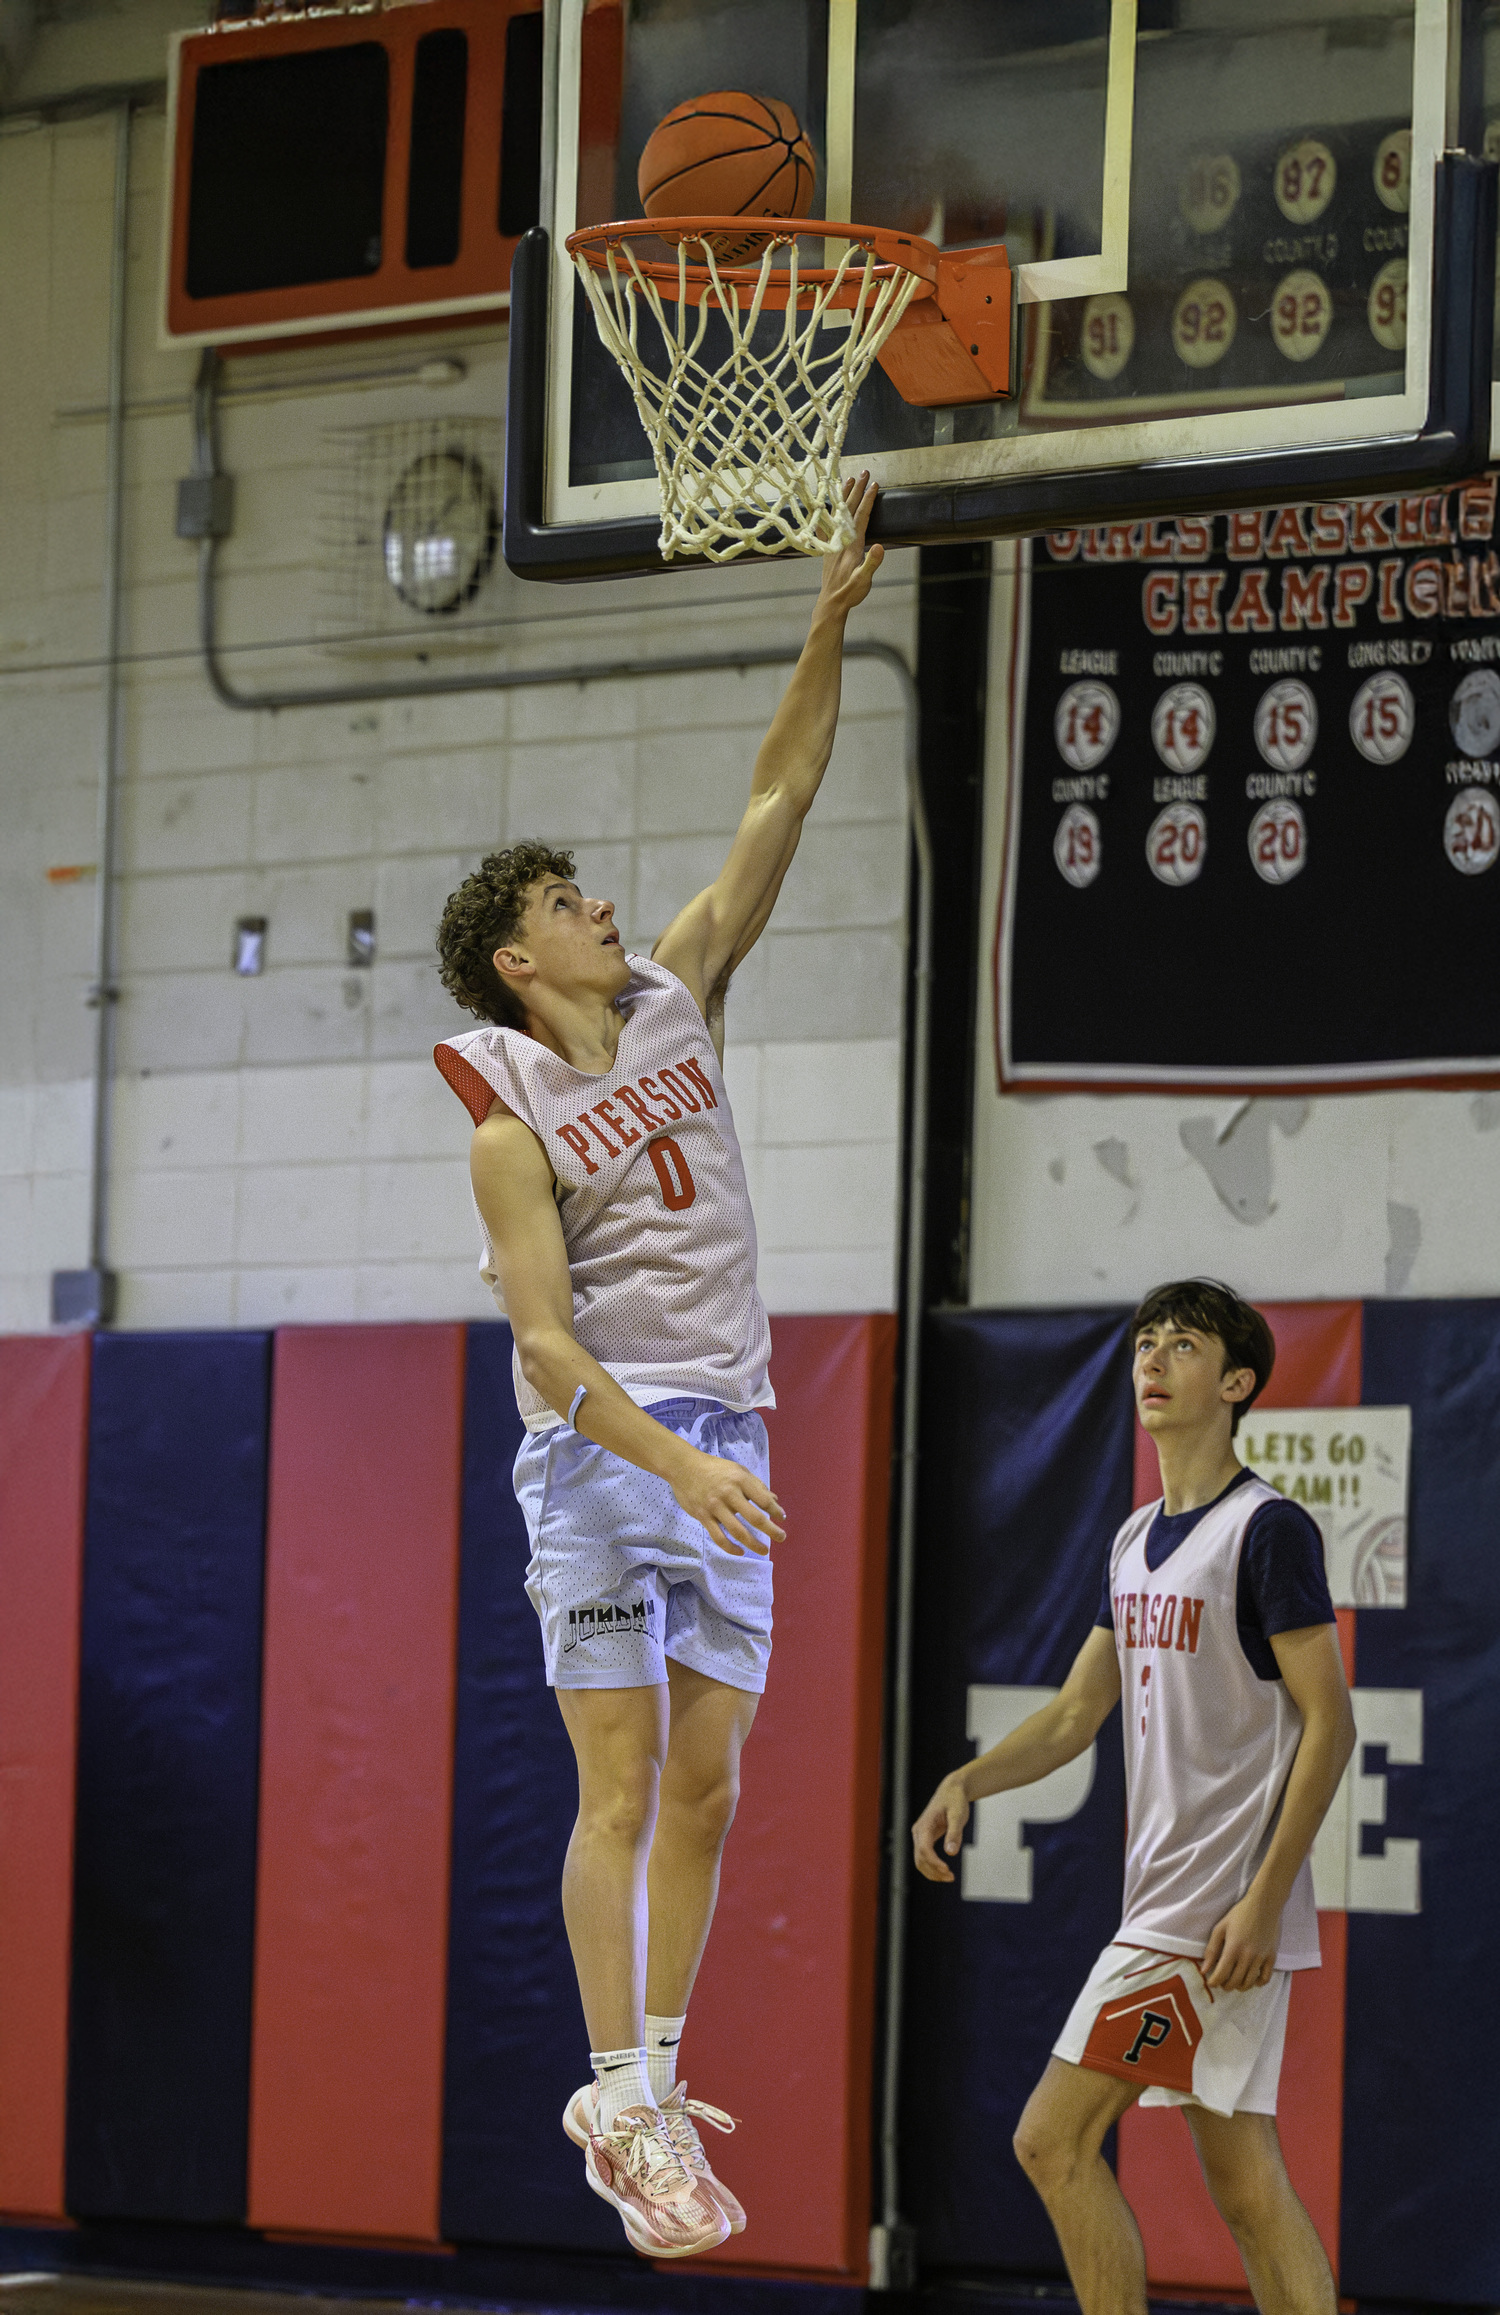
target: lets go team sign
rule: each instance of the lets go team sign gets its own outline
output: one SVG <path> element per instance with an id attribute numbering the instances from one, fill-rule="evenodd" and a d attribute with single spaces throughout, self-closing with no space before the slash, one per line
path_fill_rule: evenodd
<path id="1" fill-rule="evenodd" d="M 1492 474 L 1444 494 L 1120 524 L 1051 534 L 1022 550 L 1006 848 L 996 952 L 997 1061 L 1001 1086 L 1234 1088 L 1500 1081 L 1500 559 L 1496 553 L 1497 477 Z"/>

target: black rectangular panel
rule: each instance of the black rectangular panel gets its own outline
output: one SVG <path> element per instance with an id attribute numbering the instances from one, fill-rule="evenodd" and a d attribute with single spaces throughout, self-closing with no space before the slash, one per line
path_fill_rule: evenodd
<path id="1" fill-rule="evenodd" d="M 507 27 L 505 69 L 502 104 L 499 230 L 504 237 L 518 237 L 539 224 L 543 95 L 542 86 L 543 18 L 539 11 L 511 17 Z"/>
<path id="2" fill-rule="evenodd" d="M 206 66 L 198 73 L 194 116 L 186 284 L 189 297 L 210 298 L 362 276 L 378 271 L 382 258 L 382 216 L 389 93 L 389 61 L 383 45 L 370 43 Z"/>
<path id="3" fill-rule="evenodd" d="M 463 31 L 449 28 L 428 33 L 418 42 L 415 60 L 405 258 L 412 269 L 451 265 L 458 256 L 461 240 L 461 216 L 469 40 Z"/>

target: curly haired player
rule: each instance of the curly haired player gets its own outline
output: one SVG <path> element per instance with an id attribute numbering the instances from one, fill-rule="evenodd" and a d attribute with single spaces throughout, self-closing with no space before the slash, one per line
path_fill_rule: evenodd
<path id="1" fill-rule="evenodd" d="M 1237 1461 L 1232 1434 L 1271 1374 L 1276 1346 L 1263 1316 L 1226 1288 L 1199 1278 L 1157 1287 L 1135 1313 L 1133 1377 L 1138 1417 L 1158 1449 L 1164 1496 L 1128 1518 L 1111 1546 L 1097 1622 L 1056 1698 L 990 1751 L 945 1778 L 913 1828 L 915 1863 L 926 1879 L 948 1883 L 973 1801 L 1035 1782 L 1086 1750 L 1116 1703 L 1122 1704 L 1129 1829 L 1122 1924 L 1091 1972 L 1020 2120 L 1015 2149 L 1050 2214 L 1084 2315 L 1146 2315 L 1146 2272 L 1140 2234 L 1101 2148 L 1107 2132 L 1135 2100 L 1183 2106 L 1209 2188 L 1233 2234 L 1261 2315 L 1335 2315 L 1334 2281 L 1317 2234 L 1285 2171 L 1274 2118 L 1293 1970 L 1318 1966 L 1320 1950 L 1308 1853 L 1353 1749 L 1354 1726 L 1316 1524 Z"/>
<path id="2" fill-rule="evenodd" d="M 745 2224 L 741 2206 L 709 2168 L 696 2123 L 733 2128 L 728 2115 L 686 2097 L 675 2056 L 715 1904 L 722 1847 L 735 1809 L 739 1757 L 765 1683 L 772 1629 L 771 1543 L 784 1539 L 759 1408 L 770 1406 L 768 1322 L 757 1290 L 755 1228 L 718 1052 L 726 978 L 763 930 L 831 755 L 838 717 L 845 618 L 868 593 L 882 550 L 863 544 L 874 497 L 867 477 L 849 487 L 855 544 L 825 562 L 807 642 L 757 758 L 748 806 L 719 878 L 679 913 L 648 958 L 624 953 L 610 903 L 580 894 L 570 853 L 524 843 L 489 858 L 448 901 L 438 939 L 444 984 L 485 1025 L 441 1043 L 434 1058 L 475 1121 L 470 1172 L 486 1245 L 482 1271 L 513 1326 L 517 1398 L 527 1429 L 514 1474 L 533 1549 L 525 1587 L 541 1621 L 547 1673 L 576 1753 L 580 1803 L 563 1877 L 563 1907 L 591 2043 L 594 2079 L 569 2100 L 563 2128 L 585 2151 L 587 2184 L 619 2211 L 631 2244 L 654 2258 L 711 2248 Z"/>

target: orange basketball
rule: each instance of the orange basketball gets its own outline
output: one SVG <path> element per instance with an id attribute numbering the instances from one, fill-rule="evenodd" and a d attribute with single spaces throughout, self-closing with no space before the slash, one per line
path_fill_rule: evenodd
<path id="1" fill-rule="evenodd" d="M 812 148 L 789 104 L 742 91 L 720 91 L 687 100 L 670 111 L 652 132 L 639 161 L 638 186 L 645 216 L 720 215 L 790 218 L 806 216 L 812 200 L 816 166 Z M 721 263 L 744 264 L 760 258 L 768 237 L 749 233 L 742 236 L 717 235 L 713 246 Z"/>

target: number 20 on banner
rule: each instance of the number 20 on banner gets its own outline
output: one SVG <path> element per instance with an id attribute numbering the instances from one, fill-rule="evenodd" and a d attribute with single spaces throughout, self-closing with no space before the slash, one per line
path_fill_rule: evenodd
<path id="1" fill-rule="evenodd" d="M 1296 802 L 1277 798 L 1261 807 L 1252 821 L 1248 839 L 1251 859 L 1258 875 L 1266 882 L 1275 885 L 1285 884 L 1301 872 L 1306 863 L 1307 839 L 1304 815 Z"/>
<path id="2" fill-rule="evenodd" d="M 1154 875 L 1164 884 L 1180 887 L 1195 881 L 1201 872 L 1207 847 L 1206 816 L 1195 804 L 1171 805 L 1156 816 L 1148 834 L 1146 847 L 1148 862 Z"/>

